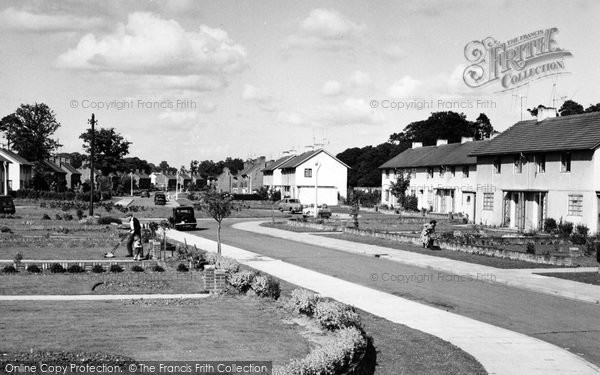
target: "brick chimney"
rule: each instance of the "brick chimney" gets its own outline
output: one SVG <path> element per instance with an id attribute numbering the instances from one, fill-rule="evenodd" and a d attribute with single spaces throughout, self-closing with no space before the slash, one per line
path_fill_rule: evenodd
<path id="1" fill-rule="evenodd" d="M 446 139 L 437 139 L 436 146 L 446 145 L 448 144 L 448 140 Z"/>
<path id="2" fill-rule="evenodd" d="M 473 141 L 473 137 L 461 137 L 461 144 L 463 144 L 467 142 L 471 142 Z"/>
<path id="3" fill-rule="evenodd" d="M 550 107 L 546 107 L 541 105 L 536 109 L 538 109 L 537 116 L 537 121 L 540 122 L 548 118 L 557 117 L 558 117 L 558 113 L 556 108 Z"/>

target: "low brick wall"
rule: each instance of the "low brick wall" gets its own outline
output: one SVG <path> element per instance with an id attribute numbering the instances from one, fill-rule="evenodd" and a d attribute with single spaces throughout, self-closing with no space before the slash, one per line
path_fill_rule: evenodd
<path id="1" fill-rule="evenodd" d="M 224 270 L 219 269 L 215 269 L 215 265 L 208 265 L 204 267 L 203 277 L 202 275 L 204 286 L 204 290 L 214 293 L 221 293 L 225 291 L 227 287 L 226 274 Z"/>
<path id="2" fill-rule="evenodd" d="M 58 260 L 54 261 L 44 260 L 22 260 L 17 268 L 20 271 L 24 271 L 30 265 L 37 265 L 40 269 L 45 270 L 49 269 L 54 264 L 59 264 L 66 269 L 72 265 L 78 265 L 87 271 L 91 270 L 94 266 L 98 265 L 102 266 L 104 270 L 109 270 L 112 265 L 118 265 L 125 269 L 132 267 L 134 265 L 138 265 L 145 269 L 149 269 L 159 263 L 151 260 L 147 261 L 116 260 Z M 14 261 L 0 261 L 0 267 L 7 265 L 13 265 Z"/>

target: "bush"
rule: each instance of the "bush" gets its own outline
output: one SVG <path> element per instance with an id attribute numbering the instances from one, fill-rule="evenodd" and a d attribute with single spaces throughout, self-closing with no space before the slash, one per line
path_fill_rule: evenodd
<path id="1" fill-rule="evenodd" d="M 215 253 L 208 253 L 207 258 L 208 264 L 216 265 L 215 266 L 216 269 L 221 269 L 225 270 L 228 274 L 232 274 L 239 271 L 239 263 L 234 259 L 227 257 L 221 256 Z"/>
<path id="2" fill-rule="evenodd" d="M 7 226 L 3 226 L 1 227 L 0 228 L 0 232 L 3 233 L 12 233 L 12 230 Z"/>
<path id="3" fill-rule="evenodd" d="M 348 327 L 355 327 L 361 330 L 361 324 L 360 317 L 353 307 L 341 303 L 336 301 L 319 301 L 316 306 L 315 311 L 315 317 L 322 327 L 329 330 L 336 330 Z"/>
<path id="4" fill-rule="evenodd" d="M 188 272 L 189 270 L 188 266 L 182 263 L 180 263 L 177 267 L 177 271 L 180 272 Z"/>
<path id="5" fill-rule="evenodd" d="M 13 274 L 18 272 L 16 268 L 12 265 L 6 265 L 8 266 L 4 266 L 2 272 L 8 274 Z"/>
<path id="6" fill-rule="evenodd" d="M 31 273 L 40 273 L 43 271 L 39 268 L 40 267 L 34 264 L 32 264 L 27 267 L 27 271 Z"/>
<path id="7" fill-rule="evenodd" d="M 274 279 L 270 276 L 260 275 L 254 276 L 251 286 L 252 290 L 260 297 L 267 297 L 276 300 L 280 297 L 281 291 L 280 286 L 278 281 Z"/>
<path id="8" fill-rule="evenodd" d="M 533 242 L 528 242 L 526 246 L 526 252 L 529 254 L 535 254 L 535 243 Z"/>
<path id="9" fill-rule="evenodd" d="M 402 205 L 405 209 L 406 210 L 418 212 L 419 211 L 418 206 L 418 198 L 415 196 L 409 195 L 411 196 L 406 196 Z"/>
<path id="10" fill-rule="evenodd" d="M 134 265 L 131 267 L 131 271 L 136 272 L 144 272 L 144 268 L 142 266 L 138 265 Z"/>
<path id="11" fill-rule="evenodd" d="M 233 287 L 240 293 L 246 293 L 252 286 L 253 281 L 256 275 L 256 273 L 252 271 L 245 270 L 228 275 L 228 280 L 229 284 Z"/>
<path id="12" fill-rule="evenodd" d="M 569 222 L 563 222 L 561 221 L 558 225 L 557 227 L 558 233 L 561 238 L 569 238 L 573 231 L 573 223 Z"/>
<path id="13" fill-rule="evenodd" d="M 82 219 L 84 215 L 84 211 L 80 208 L 79 207 L 76 211 L 76 215 L 79 221 L 80 220 Z"/>
<path id="14" fill-rule="evenodd" d="M 165 270 L 162 266 L 158 265 L 156 265 L 151 269 L 155 272 L 164 272 Z"/>
<path id="15" fill-rule="evenodd" d="M 582 224 L 578 224 L 575 228 L 575 231 L 571 234 L 570 239 L 573 244 L 580 245 L 585 245 L 587 242 L 588 235 L 589 231 L 589 229 L 586 225 Z"/>
<path id="16" fill-rule="evenodd" d="M 119 273 L 123 272 L 123 268 L 120 265 L 116 264 L 112 264 L 109 269 L 109 272 L 115 273 Z"/>
<path id="17" fill-rule="evenodd" d="M 556 220 L 552 218 L 546 218 L 543 224 L 544 232 L 548 233 L 552 233 L 556 232 L 558 227 L 557 226 Z"/>
<path id="18" fill-rule="evenodd" d="M 592 236 L 588 237 L 585 246 L 585 255 L 587 256 L 591 256 L 595 254 L 598 255 L 600 254 L 600 239 L 598 235 L 594 235 L 596 236 Z"/>
<path id="19" fill-rule="evenodd" d="M 50 272 L 53 273 L 65 273 L 66 271 L 64 267 L 61 264 L 57 263 L 53 263 L 49 268 Z"/>
<path id="20" fill-rule="evenodd" d="M 58 220 L 62 220 L 62 216 L 61 215 L 57 213 L 56 215 L 55 213 L 55 219 Z"/>
<path id="21" fill-rule="evenodd" d="M 94 273 L 104 273 L 105 271 L 101 264 L 97 264 L 93 266 L 91 270 Z"/>
<path id="22" fill-rule="evenodd" d="M 45 220 L 51 220 L 50 216 L 47 214 L 43 214 L 42 218 L 40 219 Z"/>
<path id="23" fill-rule="evenodd" d="M 103 225 L 108 225 L 114 223 L 118 224 L 122 224 L 122 223 L 121 219 L 109 216 L 104 216 L 106 217 L 102 217 L 98 218 L 98 224 Z"/>
<path id="24" fill-rule="evenodd" d="M 70 265 L 67 270 L 70 273 L 81 273 L 85 272 L 85 269 L 79 265 L 77 264 L 72 264 L 74 265 Z"/>
<path id="25" fill-rule="evenodd" d="M 290 308 L 295 312 L 309 316 L 314 316 L 316 306 L 320 299 L 319 295 L 304 289 L 296 289 L 292 291 L 291 296 L 286 305 Z"/>
<path id="26" fill-rule="evenodd" d="M 73 220 L 73 216 L 71 214 L 67 213 L 65 213 L 64 215 L 63 213 L 63 218 L 65 221 L 69 221 Z"/>

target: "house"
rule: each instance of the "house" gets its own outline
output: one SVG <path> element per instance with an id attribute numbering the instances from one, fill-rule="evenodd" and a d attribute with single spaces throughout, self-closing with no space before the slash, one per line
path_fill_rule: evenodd
<path id="1" fill-rule="evenodd" d="M 323 149 L 318 149 L 305 152 L 288 160 L 275 169 L 281 171 L 281 193 L 282 197 L 298 198 L 303 204 L 309 204 L 316 201 L 319 204 L 337 205 L 340 198 L 345 199 L 347 195 L 347 169 L 350 167 Z"/>
<path id="2" fill-rule="evenodd" d="M 156 188 L 160 190 L 175 190 L 177 180 L 175 175 L 169 174 L 165 172 L 153 172 L 150 176 L 151 180 L 151 184 Z"/>
<path id="3" fill-rule="evenodd" d="M 8 149 L 0 148 L 0 156 L 9 161 L 7 180 L 8 190 L 16 190 L 25 189 L 30 187 L 33 174 L 33 164 Z"/>
<path id="4" fill-rule="evenodd" d="M 176 175 L 177 183 L 178 184 L 180 189 L 185 189 L 189 187 L 189 186 L 192 182 L 192 177 L 189 175 L 185 173 L 180 173 Z"/>
<path id="5" fill-rule="evenodd" d="M 477 158 L 478 170 L 478 185 L 486 187 L 486 191 L 478 195 L 476 204 L 481 212 L 478 222 L 489 225 L 499 225 L 526 231 L 543 229 L 543 223 L 546 218 L 587 225 L 592 233 L 600 230 L 600 113 L 596 112 L 562 117 L 556 117 L 556 109 L 539 107 L 537 119 L 520 121 L 471 154 Z"/>
<path id="6" fill-rule="evenodd" d="M 49 160 L 42 161 L 42 166 L 50 178 L 47 180 L 50 184 L 50 190 L 57 191 L 61 192 L 66 190 L 67 182 L 66 177 L 68 173 L 55 163 Z"/>
<path id="7" fill-rule="evenodd" d="M 281 190 L 282 186 L 281 170 L 278 168 L 286 162 L 295 157 L 295 155 L 286 154 L 280 158 L 276 160 L 267 162 L 266 167 L 261 170 L 263 177 L 263 186 L 266 186 L 270 192 L 279 191 Z"/>
<path id="8" fill-rule="evenodd" d="M 8 172 L 10 161 L 0 156 L 0 195 L 7 195 L 9 190 L 8 187 Z"/>
<path id="9" fill-rule="evenodd" d="M 150 176 L 145 173 L 144 171 L 138 170 L 134 172 L 133 173 L 133 178 L 135 183 L 138 188 L 143 190 L 150 189 L 151 187 L 151 180 Z"/>
<path id="10" fill-rule="evenodd" d="M 256 191 L 263 186 L 263 169 L 267 166 L 266 157 L 262 156 L 256 159 L 251 159 L 244 162 L 244 169 L 237 173 L 237 185 L 234 189 L 236 193 L 243 194 L 250 194 Z"/>
<path id="11" fill-rule="evenodd" d="M 237 179 L 236 175 L 231 173 L 230 169 L 228 167 L 224 167 L 222 171 L 219 175 L 215 177 L 213 184 L 212 184 L 218 192 L 229 192 L 229 193 L 233 192 L 234 183 L 237 187 Z"/>
<path id="12" fill-rule="evenodd" d="M 81 172 L 80 172 L 70 164 L 70 158 L 62 156 L 56 156 L 50 159 L 54 164 L 58 165 L 66 174 L 66 188 L 70 190 L 76 189 L 80 185 L 81 181 Z"/>
<path id="13" fill-rule="evenodd" d="M 460 143 L 447 144 L 447 140 L 437 140 L 436 146 L 423 146 L 421 142 L 413 142 L 412 147 L 399 154 L 379 167 L 382 173 L 382 194 L 381 203 L 390 206 L 398 206 L 397 198 L 392 194 L 392 183 L 396 181 L 399 174 L 403 173 L 410 176 L 408 194 L 418 198 L 418 208 L 441 214 L 454 213 L 462 213 L 473 222 L 476 216 L 476 197 L 478 193 L 476 158 L 469 154 L 484 145 L 489 141 L 475 141 L 471 138 L 463 137 Z"/>

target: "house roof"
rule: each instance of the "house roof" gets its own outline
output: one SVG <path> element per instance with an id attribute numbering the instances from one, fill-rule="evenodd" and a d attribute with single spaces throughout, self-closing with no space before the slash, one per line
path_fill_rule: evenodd
<path id="1" fill-rule="evenodd" d="M 30 162 L 13 152 L 8 150 L 9 149 L 0 148 L 0 153 L 1 153 L 6 157 L 10 159 L 19 164 L 28 165 L 32 165 L 34 164 Z"/>
<path id="2" fill-rule="evenodd" d="M 141 172 L 134 172 L 134 175 L 138 177 L 138 178 L 149 179 L 150 177 L 149 175 L 145 174 L 146 173 L 139 171 Z"/>
<path id="3" fill-rule="evenodd" d="M 490 142 L 487 140 L 485 141 L 476 141 L 461 143 L 455 143 L 437 146 L 428 146 L 408 149 L 381 165 L 379 169 L 392 168 L 403 168 L 426 167 L 445 165 L 463 165 L 476 164 L 476 158 L 469 155 L 475 150 Z"/>
<path id="4" fill-rule="evenodd" d="M 56 164 L 53 162 L 46 160 L 44 160 L 43 163 L 46 166 L 53 172 L 64 174 L 66 174 L 67 173 Z"/>
<path id="5" fill-rule="evenodd" d="M 296 156 L 290 155 L 288 155 L 280 158 L 268 164 L 268 166 L 262 169 L 263 172 L 268 171 L 273 171 L 279 167 L 281 165 L 287 161 L 295 157 Z"/>
<path id="6" fill-rule="evenodd" d="M 508 129 L 491 140 L 488 144 L 474 151 L 471 155 L 476 156 L 507 154 L 574 150 L 591 150 L 600 146 L 600 112 L 594 112 L 576 115 L 548 118 L 542 121 L 530 120 L 518 122 Z"/>
<path id="7" fill-rule="evenodd" d="M 68 173 L 81 175 L 81 173 L 75 168 L 71 165 L 67 163 L 61 163 L 60 166 L 62 169 Z"/>
<path id="8" fill-rule="evenodd" d="M 323 149 L 317 149 L 317 150 L 305 152 L 289 160 L 280 166 L 279 168 L 284 169 L 291 168 L 295 168 L 305 162 L 317 155 L 323 152 L 346 167 L 346 168 L 350 168 L 350 167 L 328 152 Z"/>
<path id="9" fill-rule="evenodd" d="M 11 163 L 11 161 L 7 159 L 6 159 L 0 155 L 0 162 L 4 162 L 2 163 L 6 162 Z"/>

